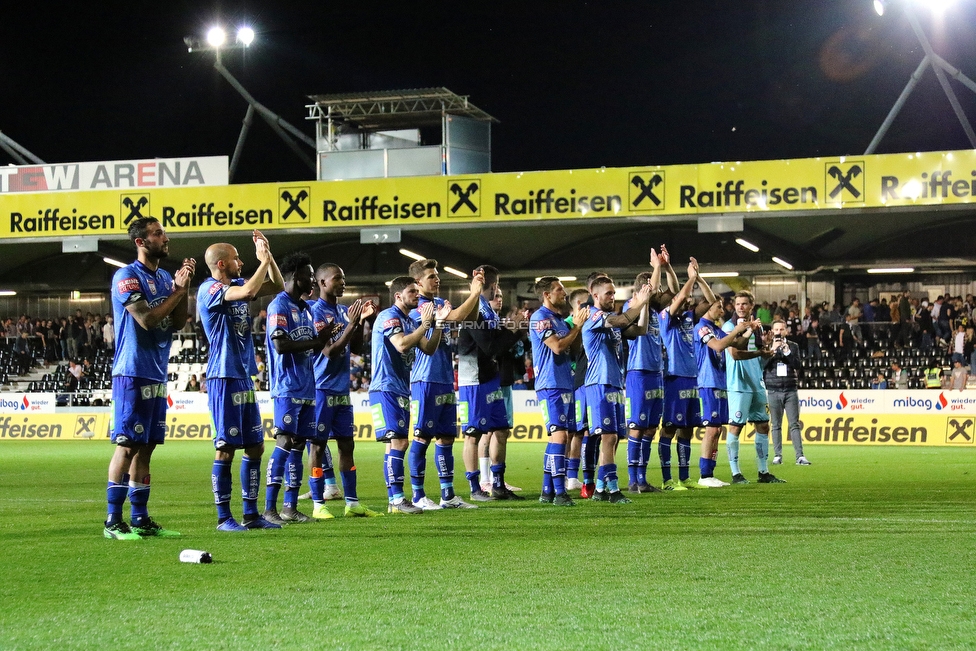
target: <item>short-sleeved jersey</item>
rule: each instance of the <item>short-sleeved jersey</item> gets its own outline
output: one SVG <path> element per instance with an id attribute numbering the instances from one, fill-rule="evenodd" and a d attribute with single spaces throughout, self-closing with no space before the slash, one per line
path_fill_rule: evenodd
<path id="1" fill-rule="evenodd" d="M 316 388 L 336 394 L 348 394 L 350 390 L 350 348 L 348 344 L 339 355 L 332 357 L 319 353 L 315 355 L 314 366 Z M 324 298 L 320 298 L 311 305 L 313 320 L 316 333 L 320 332 L 327 327 L 331 328 L 336 324 L 341 325 L 342 329 L 337 330 L 330 339 L 330 344 L 334 344 L 342 335 L 344 329 L 349 322 L 348 315 L 348 309 L 345 305 L 328 303 Z"/>
<path id="2" fill-rule="evenodd" d="M 257 374 L 253 341 L 251 334 L 248 306 L 245 300 L 227 301 L 225 295 L 230 286 L 242 286 L 246 282 L 243 278 L 233 279 L 228 286 L 212 277 L 205 280 L 198 289 L 197 298 L 198 313 L 210 346 L 206 374 L 207 378 L 248 379 Z"/>
<path id="3" fill-rule="evenodd" d="M 765 386 L 763 366 L 763 360 L 759 357 L 747 360 L 733 360 L 730 351 L 725 350 L 727 372 L 726 373 L 728 390 L 740 392 L 765 392 Z M 747 350 L 752 351 L 757 350 L 756 343 L 757 334 L 752 334 L 748 341 Z M 727 333 L 732 331 L 735 327 L 732 321 L 728 321 L 723 326 L 723 330 Z"/>
<path id="4" fill-rule="evenodd" d="M 493 358 L 479 352 L 478 348 L 472 341 L 470 334 L 470 333 L 459 334 L 458 374 L 458 386 L 472 386 L 480 384 L 489 377 L 498 375 L 497 361 Z M 485 297 L 481 296 L 479 300 L 478 312 L 474 319 L 476 328 L 483 328 L 487 330 L 498 330 L 501 326 L 499 317 Z"/>
<path id="5" fill-rule="evenodd" d="M 316 336 L 311 312 L 307 303 L 300 299 L 296 302 L 285 292 L 281 292 L 272 300 L 267 309 L 267 336 L 266 340 L 271 398 L 291 398 L 307 400 L 315 400 L 315 380 L 313 362 L 314 351 L 310 350 L 292 353 L 276 353 L 273 340 L 277 338 L 284 338 L 294 341 L 311 341 Z"/>
<path id="6" fill-rule="evenodd" d="M 711 339 L 722 339 L 725 335 L 722 329 L 709 319 L 702 317 L 695 328 L 695 339 L 694 344 L 698 374 L 698 387 L 725 390 L 726 386 L 725 353 L 712 350 L 707 344 Z"/>
<path id="7" fill-rule="evenodd" d="M 433 355 L 428 355 L 418 348 L 416 352 L 410 378 L 411 382 L 419 381 L 444 384 L 453 384 L 454 380 L 450 332 L 446 328 L 442 333 L 440 344 Z M 418 301 L 418 307 L 410 312 L 409 317 L 413 320 L 415 327 L 419 327 L 422 322 L 420 311 L 420 307 L 433 300 L 436 311 L 446 303 L 445 299 L 438 297 L 430 299 L 421 295 Z M 428 338 L 433 337 L 433 327 L 424 335 Z"/>
<path id="8" fill-rule="evenodd" d="M 588 363 L 585 379 L 585 385 L 606 385 L 623 389 L 622 347 L 621 329 L 607 325 L 607 319 L 614 315 L 598 309 L 592 312 L 582 330 L 583 342 L 587 357 Z"/>
<path id="9" fill-rule="evenodd" d="M 170 316 L 165 317 L 153 330 L 145 330 L 128 311 L 126 307 L 144 300 L 151 309 L 165 301 L 174 291 L 173 277 L 160 267 L 154 273 L 138 260 L 114 273 L 111 290 L 116 344 L 112 376 L 138 377 L 163 382 L 167 380 L 167 367 L 174 329 Z"/>
<path id="10" fill-rule="evenodd" d="M 535 372 L 535 390 L 553 389 L 572 390 L 574 387 L 571 355 L 569 349 L 558 355 L 543 342 L 553 336 L 561 339 L 570 333 L 570 328 L 562 317 L 543 305 L 531 315 L 529 323 L 529 333 L 533 356 L 533 365 Z"/>
<path id="11" fill-rule="evenodd" d="M 646 334 L 640 336 L 630 341 L 628 355 L 627 370 L 658 371 L 663 370 L 662 345 L 659 316 L 656 310 L 649 309 Z M 626 312 L 630 309 L 631 300 L 624 303 L 622 311 Z"/>
<path id="12" fill-rule="evenodd" d="M 690 311 L 683 312 L 676 316 L 671 316 L 669 309 L 660 311 L 660 328 L 662 340 L 667 351 L 667 367 L 665 371 L 665 376 L 680 377 L 697 377 L 697 367 L 694 348 L 694 312 Z"/>
<path id="13" fill-rule="evenodd" d="M 395 305 L 380 312 L 374 325 L 371 337 L 372 375 L 370 386 L 370 392 L 387 392 L 402 396 L 410 396 L 410 368 L 413 361 L 415 347 L 404 353 L 399 352 L 389 338 L 397 334 L 409 335 L 417 329 L 414 322 Z"/>

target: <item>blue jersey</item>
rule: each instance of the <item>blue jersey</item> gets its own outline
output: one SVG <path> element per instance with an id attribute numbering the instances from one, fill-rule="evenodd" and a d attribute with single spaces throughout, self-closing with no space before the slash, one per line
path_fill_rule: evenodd
<path id="1" fill-rule="evenodd" d="M 591 315 L 582 328 L 583 343 L 588 362 L 585 378 L 585 385 L 607 385 L 617 388 L 623 388 L 622 349 L 621 329 L 607 325 L 607 319 L 614 315 L 600 310 L 591 310 Z"/>
<path id="2" fill-rule="evenodd" d="M 663 371 L 662 348 L 662 342 L 659 318 L 657 311 L 649 308 L 647 329 L 647 333 L 630 341 L 627 366 L 627 370 L 658 371 Z M 623 307 L 623 312 L 628 311 L 632 301 L 628 300 Z"/>
<path id="3" fill-rule="evenodd" d="M 570 391 L 574 388 L 572 361 L 568 347 L 563 353 L 557 355 L 543 342 L 552 335 L 560 339 L 567 336 L 571 330 L 563 318 L 543 305 L 529 319 L 529 335 L 532 348 L 536 390 L 559 389 Z"/>
<path id="4" fill-rule="evenodd" d="M 660 312 L 660 326 L 661 336 L 668 354 L 667 367 L 665 371 L 665 376 L 694 378 L 697 374 L 697 367 L 694 346 L 694 324 L 692 311 L 683 312 L 676 316 L 671 316 L 669 309 Z"/>
<path id="5" fill-rule="evenodd" d="M 335 394 L 348 394 L 350 390 L 350 348 L 348 344 L 341 353 L 333 357 L 320 353 L 315 356 L 314 365 L 316 388 Z M 349 322 L 348 315 L 348 309 L 345 305 L 328 303 L 324 298 L 320 298 L 311 305 L 314 326 L 317 334 L 327 327 L 331 328 L 336 324 L 342 325 L 342 329 L 337 330 L 330 339 L 330 344 L 334 344 L 341 337 L 346 326 Z"/>
<path id="6" fill-rule="evenodd" d="M 248 379 L 257 374 L 253 341 L 251 333 L 247 300 L 226 301 L 225 294 L 230 287 L 211 277 L 204 281 L 198 289 L 197 300 L 197 307 L 201 321 L 209 343 L 209 354 L 206 372 L 207 378 Z M 231 280 L 231 286 L 242 286 L 247 281 L 240 278 Z"/>
<path id="7" fill-rule="evenodd" d="M 151 309 L 162 303 L 174 292 L 173 276 L 159 267 L 154 273 L 137 261 L 115 272 L 112 283 L 112 299 L 115 339 L 115 358 L 112 372 L 113 376 L 137 377 L 166 383 L 168 359 L 174 330 L 170 316 L 165 317 L 153 330 L 145 330 L 127 310 L 127 306 L 144 300 Z"/>
<path id="8" fill-rule="evenodd" d="M 370 392 L 382 391 L 402 396 L 410 396 L 410 368 L 414 355 L 414 348 L 401 354 L 389 339 L 396 334 L 408 335 L 416 330 L 414 322 L 395 305 L 380 312 L 373 327 L 371 342 L 372 374 L 370 385 Z"/>
<path id="9" fill-rule="evenodd" d="M 727 383 L 729 391 L 746 392 L 765 392 L 763 360 L 759 357 L 747 360 L 733 360 L 727 348 L 726 353 L 727 375 Z M 756 344 L 758 334 L 752 334 L 748 341 L 747 350 L 752 351 L 758 350 Z M 727 333 L 732 331 L 735 326 L 729 321 L 723 325 L 723 330 Z"/>
<path id="10" fill-rule="evenodd" d="M 311 341 L 316 335 L 311 313 L 307 303 L 300 299 L 296 302 L 285 292 L 281 292 L 272 300 L 267 309 L 267 352 L 271 398 L 290 398 L 308 400 L 315 400 L 315 381 L 312 350 L 281 354 L 275 351 L 273 340 L 277 338 L 283 338 L 295 341 Z"/>
<path id="11" fill-rule="evenodd" d="M 410 376 L 411 382 L 427 382 L 453 385 L 454 381 L 453 364 L 450 333 L 446 328 L 442 333 L 441 341 L 433 355 L 428 355 L 418 348 L 415 357 Z M 445 299 L 438 297 L 430 299 L 420 295 L 418 307 L 411 311 L 409 316 L 414 322 L 415 327 L 419 327 L 422 321 L 419 308 L 429 301 L 433 300 L 436 310 L 441 308 L 445 304 Z M 433 326 L 425 335 L 429 340 L 433 335 Z"/>
<path id="12" fill-rule="evenodd" d="M 703 317 L 696 326 L 694 346 L 698 373 L 698 387 L 726 390 L 725 355 L 724 351 L 717 352 L 711 349 L 707 344 L 711 339 L 724 339 L 725 333 L 715 323 L 708 319 Z"/>

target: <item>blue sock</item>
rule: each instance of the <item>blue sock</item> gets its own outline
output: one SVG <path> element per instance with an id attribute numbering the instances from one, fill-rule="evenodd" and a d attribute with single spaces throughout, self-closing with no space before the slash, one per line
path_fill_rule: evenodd
<path id="1" fill-rule="evenodd" d="M 727 434 L 726 444 L 731 473 L 734 475 L 741 474 L 739 466 L 739 435 L 729 431 Z"/>
<path id="2" fill-rule="evenodd" d="M 308 483 L 313 503 L 324 503 L 324 488 L 325 482 L 323 476 L 317 476 L 316 469 L 312 467 Z"/>
<path id="3" fill-rule="evenodd" d="M 580 458 L 567 458 L 567 478 L 572 479 L 578 479 L 579 475 L 580 462 Z"/>
<path id="4" fill-rule="evenodd" d="M 640 464 L 641 440 L 633 437 L 628 437 L 627 446 L 627 458 L 629 483 L 638 483 L 638 469 Z"/>
<path id="5" fill-rule="evenodd" d="M 345 502 L 349 504 L 358 502 L 357 485 L 357 476 L 355 466 L 353 468 L 347 471 L 340 471 L 341 480 L 345 497 Z"/>
<path id="6" fill-rule="evenodd" d="M 606 484 L 607 466 L 602 465 L 597 468 L 596 490 L 600 491 L 604 491 L 606 488 Z"/>
<path id="7" fill-rule="evenodd" d="M 300 447 L 297 449 L 291 450 L 288 454 L 286 466 L 286 485 L 283 500 L 283 508 L 297 508 L 297 504 L 303 476 L 303 464 L 302 459 L 304 450 Z"/>
<path id="8" fill-rule="evenodd" d="M 711 477 L 709 469 L 709 460 L 704 458 L 700 458 L 699 463 L 700 476 L 703 478 Z"/>
<path id="9" fill-rule="evenodd" d="M 755 443 L 757 458 L 758 469 L 760 473 L 768 473 L 768 462 L 769 440 L 768 434 L 762 434 L 756 431 L 756 439 Z"/>
<path id="10" fill-rule="evenodd" d="M 230 462 L 214 460 L 212 468 L 212 487 L 217 511 L 218 523 L 223 522 L 231 517 L 230 502 L 232 489 L 231 466 Z"/>
<path id="11" fill-rule="evenodd" d="M 556 495 L 565 494 L 566 457 L 565 456 L 566 444 L 561 444 L 551 443 L 552 451 L 551 457 L 552 461 L 552 476 L 553 488 Z"/>
<path id="12" fill-rule="evenodd" d="M 389 452 L 385 452 L 383 459 L 383 466 L 382 466 L 384 477 L 385 484 L 388 492 L 388 499 L 392 502 L 393 496 L 390 480 L 389 463 Z"/>
<path id="13" fill-rule="evenodd" d="M 606 470 L 606 475 L 605 479 L 608 492 L 615 492 L 619 491 L 619 488 L 617 472 L 617 464 L 608 464 L 604 467 Z"/>
<path id="14" fill-rule="evenodd" d="M 658 450 L 661 467 L 663 481 L 666 482 L 672 480 L 671 467 L 671 449 L 672 439 L 663 436 L 659 439 Z"/>
<path id="15" fill-rule="evenodd" d="M 120 483 L 108 482 L 107 487 L 107 515 L 106 524 L 109 526 L 117 524 L 122 521 L 123 506 L 127 496 L 128 491 L 128 487 L 127 483 Z"/>
<path id="16" fill-rule="evenodd" d="M 403 498 L 404 471 L 405 469 L 404 457 L 405 451 L 391 450 L 389 456 L 389 478 L 391 495 L 394 499 Z"/>
<path id="17" fill-rule="evenodd" d="M 493 475 L 493 489 L 501 489 L 505 488 L 505 484 L 504 475 L 506 467 L 506 464 L 502 463 L 503 464 L 494 464 L 489 467 Z"/>
<path id="18" fill-rule="evenodd" d="M 335 484 L 335 473 L 333 463 L 333 458 L 327 442 L 324 445 L 322 465 L 323 475 L 326 484 Z"/>
<path id="19" fill-rule="evenodd" d="M 426 455 L 430 442 L 415 438 L 410 445 L 408 455 L 408 462 L 410 471 L 411 485 L 413 492 L 413 501 L 415 502 L 426 496 L 424 486 L 426 463 Z"/>
<path id="20" fill-rule="evenodd" d="M 252 459 L 246 455 L 242 455 L 240 470 L 240 479 L 242 492 L 243 508 L 243 514 L 245 518 L 257 517 L 258 513 L 257 504 L 260 482 L 260 459 L 256 460 Z"/>
<path id="21" fill-rule="evenodd" d="M 552 443 L 548 442 L 543 457 L 543 474 L 542 493 L 547 496 L 552 495 L 554 491 L 554 487 L 552 479 L 552 468 L 553 464 L 551 450 L 552 452 Z"/>
<path id="22" fill-rule="evenodd" d="M 453 482 L 454 474 L 454 465 L 453 446 L 446 446 L 435 443 L 435 464 L 437 468 L 441 491 L 441 499 L 446 501 L 455 498 Z"/>
<path id="23" fill-rule="evenodd" d="M 148 503 L 150 491 L 150 485 L 136 482 L 129 480 L 128 499 L 130 503 L 131 511 L 131 519 L 133 526 L 138 526 L 146 519 L 148 519 Z"/>
<path id="24" fill-rule="evenodd" d="M 691 453 L 691 443 L 690 439 L 677 438 L 676 444 L 679 467 L 679 480 L 684 481 L 689 478 L 689 468 Z"/>
<path id="25" fill-rule="evenodd" d="M 649 464 L 649 460 L 651 451 L 652 439 L 645 435 L 640 441 L 640 462 L 638 466 L 638 473 L 637 480 L 638 484 L 643 485 L 647 483 L 646 471 Z"/>
<path id="26" fill-rule="evenodd" d="M 270 511 L 277 511 L 277 500 L 280 492 L 284 477 L 285 466 L 288 458 L 288 451 L 282 448 L 276 446 L 267 465 L 266 480 L 266 497 L 265 510 Z"/>
<path id="27" fill-rule="evenodd" d="M 597 461 L 599 453 L 599 444 L 600 438 L 595 436 L 583 436 L 581 456 L 584 483 L 593 484 L 597 467 Z"/>
<path id="28" fill-rule="evenodd" d="M 466 479 L 469 481 L 470 491 L 473 493 L 479 492 L 481 490 L 480 483 L 480 470 L 470 472 L 466 472 L 465 475 Z"/>

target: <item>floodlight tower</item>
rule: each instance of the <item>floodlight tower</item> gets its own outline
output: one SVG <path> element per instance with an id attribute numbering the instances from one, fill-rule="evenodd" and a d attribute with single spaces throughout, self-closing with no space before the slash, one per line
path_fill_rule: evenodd
<path id="1" fill-rule="evenodd" d="M 866 155 L 873 153 L 928 67 L 932 68 L 946 96 L 972 147 L 976 150 L 976 134 L 946 77 L 947 73 L 976 94 L 976 83 L 936 53 L 921 26 L 913 9 L 913 0 L 873 0 L 874 9 L 879 16 L 883 16 L 888 8 L 896 3 L 901 6 L 925 54 L 865 152 Z M 945 11 L 951 0 L 928 0 L 924 3 L 928 5 L 936 12 Z"/>
<path id="2" fill-rule="evenodd" d="M 189 52 L 214 52 L 214 67 L 245 100 L 249 105 L 244 117 L 241 131 L 229 167 L 228 177 L 232 182 L 255 112 L 259 115 L 298 157 L 312 170 L 316 169 L 314 160 L 299 146 L 303 144 L 315 150 L 315 141 L 255 99 L 230 72 L 222 63 L 221 52 L 228 50 L 244 50 L 252 44 L 255 38 L 255 30 L 246 26 L 237 29 L 234 42 L 227 44 L 227 33 L 221 26 L 214 26 L 207 31 L 205 41 L 193 36 L 183 37 Z"/>

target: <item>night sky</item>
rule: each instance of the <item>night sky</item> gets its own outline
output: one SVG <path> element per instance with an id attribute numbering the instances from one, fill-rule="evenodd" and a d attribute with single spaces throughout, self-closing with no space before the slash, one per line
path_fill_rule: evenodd
<path id="1" fill-rule="evenodd" d="M 7 9 L 1 22 L 0 129 L 48 162 L 232 154 L 246 104 L 213 69 L 211 54 L 188 54 L 181 39 L 219 21 L 230 26 L 248 23 L 259 35 L 248 52 L 227 54 L 225 64 L 259 100 L 312 136 L 312 124 L 304 120 L 306 95 L 443 86 L 465 96 L 501 121 L 493 131 L 493 171 L 576 168 L 800 157 L 862 153 L 923 55 L 902 13 L 894 8 L 879 19 L 868 0 L 805 2 L 790 0 L 599 2 L 422 2 L 424 3 L 242 2 L 220 4 L 180 1 L 160 3 L 21 3 Z M 878 150 L 885 152 L 968 148 L 969 144 L 930 70 Z M 958 1 L 938 20 L 928 10 L 918 12 L 940 55 L 976 78 L 976 6 Z M 236 182 L 302 179 L 313 176 L 262 122 L 255 121 Z M 970 118 L 976 121 L 976 96 L 952 82 Z M 0 151 L 0 164 L 12 162 Z"/>

